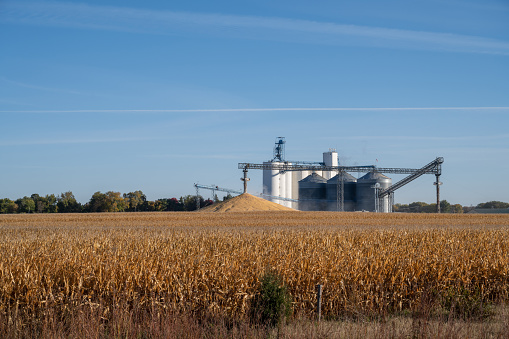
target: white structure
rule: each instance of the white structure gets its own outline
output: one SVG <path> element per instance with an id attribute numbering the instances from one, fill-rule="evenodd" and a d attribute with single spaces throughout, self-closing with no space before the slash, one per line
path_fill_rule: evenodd
<path id="1" fill-rule="evenodd" d="M 338 166 L 339 164 L 339 159 L 338 154 L 335 149 L 330 148 L 328 152 L 324 152 L 323 155 L 323 162 L 325 166 Z M 338 173 L 336 173 L 332 171 L 323 171 L 321 175 L 326 179 L 330 179 L 336 175 Z M 316 173 L 319 174 L 321 173 Z"/>
<path id="2" fill-rule="evenodd" d="M 263 194 L 265 195 L 265 199 L 281 204 L 281 205 L 293 208 L 293 205 L 291 201 L 286 201 L 278 199 L 276 197 L 288 198 L 292 198 L 293 178 L 291 170 L 285 172 L 277 170 L 263 170 Z M 282 164 L 280 165 L 287 164 L 292 165 L 288 162 L 271 161 L 267 162 L 264 162 L 264 164 L 276 164 L 274 165 Z M 298 192 L 298 185 L 297 190 Z"/>
<path id="3" fill-rule="evenodd" d="M 280 182 L 279 171 L 277 170 L 263 170 L 263 193 L 266 197 L 266 199 L 270 201 L 275 201 L 269 196 L 280 196 L 280 191 L 279 189 L 280 185 L 279 180 Z M 274 163 L 269 161 L 270 162 L 264 162 L 264 164 L 269 164 Z"/>

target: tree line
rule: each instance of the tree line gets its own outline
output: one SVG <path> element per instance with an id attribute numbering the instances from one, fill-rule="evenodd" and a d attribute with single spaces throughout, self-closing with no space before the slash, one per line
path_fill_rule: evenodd
<path id="1" fill-rule="evenodd" d="M 43 196 L 35 194 L 14 200 L 6 198 L 0 200 L 0 214 L 27 213 L 81 213 L 104 212 L 126 212 L 149 211 L 192 211 L 197 209 L 197 203 L 199 203 L 200 208 L 205 207 L 219 201 L 217 194 L 213 200 L 194 195 L 188 195 L 178 198 L 169 198 L 159 199 L 152 201 L 147 200 L 146 196 L 141 190 L 122 194 L 119 192 L 110 191 L 103 193 L 99 191 L 93 194 L 89 202 L 82 204 L 76 200 L 74 195 L 71 191 L 62 193 L 58 195 L 51 194 Z M 225 200 L 233 197 L 229 194 L 222 199 Z"/>
<path id="2" fill-rule="evenodd" d="M 509 208 L 509 203 L 497 201 L 491 201 L 479 204 L 475 206 L 464 206 L 457 204 L 452 205 L 446 200 L 442 200 L 440 203 L 440 209 L 442 213 L 466 213 L 474 209 L 485 208 L 492 209 L 505 208 Z M 424 202 L 414 202 L 409 204 L 396 204 L 392 207 L 394 212 L 421 213 L 436 213 L 436 203 L 428 204 Z"/>
<path id="3" fill-rule="evenodd" d="M 149 201 L 141 190 L 122 194 L 118 192 L 110 191 L 103 193 L 98 191 L 93 194 L 89 202 L 82 204 L 76 200 L 71 191 L 62 193 L 58 195 L 51 194 L 43 196 L 35 194 L 14 200 L 6 198 L 0 200 L 0 214 L 27 213 L 81 213 L 104 212 L 126 212 L 149 211 L 193 211 L 197 209 L 197 198 L 201 208 L 220 201 L 216 194 L 213 200 L 194 195 L 188 195 L 178 198 L 166 198 Z M 463 206 L 459 204 L 452 205 L 446 200 L 441 200 L 440 205 L 441 213 L 465 213 L 476 208 L 509 208 L 509 203 L 497 201 L 492 201 L 481 203 L 476 206 Z M 394 204 L 393 212 L 424 213 L 436 213 L 436 203 L 429 204 L 422 202 L 413 202 L 409 204 Z M 229 193 L 223 200 L 233 198 Z"/>

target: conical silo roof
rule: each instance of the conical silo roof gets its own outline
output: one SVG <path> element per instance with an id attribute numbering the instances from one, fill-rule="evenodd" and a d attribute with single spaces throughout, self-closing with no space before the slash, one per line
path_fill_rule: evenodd
<path id="1" fill-rule="evenodd" d="M 327 181 L 325 178 L 315 173 L 313 173 L 311 174 L 305 178 L 299 181 L 301 183 L 326 183 Z"/>
<path id="2" fill-rule="evenodd" d="M 355 177 L 350 174 L 345 172 L 343 175 L 343 181 L 346 182 L 356 182 L 357 180 Z M 338 182 L 338 176 L 339 174 L 337 175 L 328 180 L 327 179 L 327 183 L 334 183 Z M 342 179 L 340 178 L 339 178 L 340 181 Z"/>
<path id="3" fill-rule="evenodd" d="M 358 179 L 359 181 L 362 180 L 383 180 L 390 179 L 390 178 L 378 172 L 370 172 Z"/>

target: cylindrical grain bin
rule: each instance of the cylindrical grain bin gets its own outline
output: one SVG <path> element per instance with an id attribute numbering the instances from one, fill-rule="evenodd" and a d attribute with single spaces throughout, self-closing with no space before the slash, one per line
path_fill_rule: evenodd
<path id="1" fill-rule="evenodd" d="M 279 196 L 280 192 L 279 193 L 280 177 L 279 170 L 267 169 L 263 169 L 263 194 L 271 196 Z M 278 200 L 274 200 L 270 197 L 264 197 L 270 201 L 278 202 Z M 262 164 L 266 165 L 270 165 L 275 163 L 269 161 Z"/>
<path id="2" fill-rule="evenodd" d="M 293 180 L 292 182 L 293 172 L 291 171 L 287 171 L 283 174 L 285 177 L 285 190 L 284 197 L 287 198 L 292 199 L 292 186 Z M 287 207 L 292 208 L 294 204 L 290 201 L 282 201 L 281 204 Z M 287 165 L 292 165 L 292 164 L 288 162 Z"/>
<path id="3" fill-rule="evenodd" d="M 356 197 L 357 201 L 356 208 L 357 211 L 365 211 L 374 212 L 376 208 L 376 190 L 375 186 L 377 183 L 380 185 L 380 189 L 385 189 L 392 185 L 392 179 L 380 173 L 376 172 L 370 172 L 365 175 L 357 180 L 357 184 Z M 387 196 L 381 200 L 378 212 L 389 212 L 389 200 Z"/>
<path id="4" fill-rule="evenodd" d="M 344 197 L 344 211 L 355 211 L 356 205 L 356 197 L 357 179 L 347 172 L 343 173 Z M 327 211 L 339 211 L 339 205 L 338 200 L 339 196 L 338 191 L 341 184 L 339 174 L 327 180 L 326 192 L 327 190 Z"/>
<path id="5" fill-rule="evenodd" d="M 299 210 L 304 211 L 322 211 L 326 210 L 326 188 L 327 180 L 321 176 L 313 172 L 312 174 L 305 178 L 299 181 Z"/>

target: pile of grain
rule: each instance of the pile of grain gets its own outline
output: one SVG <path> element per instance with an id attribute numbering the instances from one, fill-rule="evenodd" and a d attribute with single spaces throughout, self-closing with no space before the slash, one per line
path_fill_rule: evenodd
<path id="1" fill-rule="evenodd" d="M 200 210 L 200 211 L 205 212 L 235 212 L 258 211 L 296 211 L 292 209 L 273 202 L 268 201 L 264 199 L 245 193 L 240 195 L 222 202 L 207 207 Z"/>

